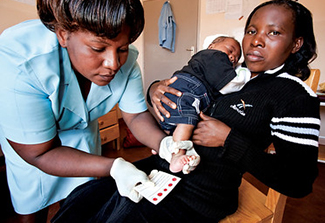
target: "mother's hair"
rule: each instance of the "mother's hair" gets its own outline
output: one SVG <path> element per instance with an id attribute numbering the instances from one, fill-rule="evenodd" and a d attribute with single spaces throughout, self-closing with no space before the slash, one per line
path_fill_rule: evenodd
<path id="1" fill-rule="evenodd" d="M 121 31 L 124 26 L 128 26 L 130 29 L 130 43 L 136 40 L 143 30 L 144 26 L 144 14 L 142 5 L 139 0 L 37 0 L 37 8 L 40 19 L 47 28 L 54 32 L 57 27 L 60 27 L 70 32 L 76 31 L 80 29 L 89 31 L 100 37 L 105 37 L 109 39 L 115 38 Z"/>
<path id="2" fill-rule="evenodd" d="M 306 80 L 310 74 L 310 70 L 308 64 L 313 61 L 317 57 L 316 48 L 316 44 L 313 27 L 313 21 L 311 12 L 309 10 L 299 3 L 291 0 L 273 0 L 261 4 L 254 9 L 249 16 L 246 23 L 245 28 L 245 32 L 250 22 L 252 17 L 258 9 L 268 5 L 277 5 L 282 6 L 288 9 L 292 12 L 295 34 L 294 38 L 303 37 L 303 44 L 299 51 L 294 54 L 291 54 L 285 63 L 284 70 L 290 74 L 298 77 L 303 80 Z"/>

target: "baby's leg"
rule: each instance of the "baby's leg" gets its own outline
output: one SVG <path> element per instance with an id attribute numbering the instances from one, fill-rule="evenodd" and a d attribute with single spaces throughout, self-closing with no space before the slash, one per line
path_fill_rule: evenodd
<path id="1" fill-rule="evenodd" d="M 178 150 L 180 151 L 176 154 L 172 154 L 172 158 L 170 164 L 170 171 L 173 172 L 177 172 L 182 171 L 183 167 L 187 164 L 192 160 L 196 158 L 195 156 L 191 156 L 185 155 L 186 151 L 187 150 L 181 149 Z M 194 127 L 193 125 L 183 124 L 178 124 L 173 134 L 173 138 L 174 142 L 189 140 L 193 131 Z"/>

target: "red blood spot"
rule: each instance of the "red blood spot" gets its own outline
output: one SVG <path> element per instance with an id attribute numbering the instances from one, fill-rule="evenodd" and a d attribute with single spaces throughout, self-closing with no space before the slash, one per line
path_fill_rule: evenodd
<path id="1" fill-rule="evenodd" d="M 165 191 L 167 191 L 166 187 L 164 190 Z"/>
<path id="2" fill-rule="evenodd" d="M 157 198 L 153 198 L 153 201 L 157 201 L 158 199 Z"/>
<path id="3" fill-rule="evenodd" d="M 159 196 L 160 196 L 164 195 L 161 193 L 156 194 Z"/>
<path id="4" fill-rule="evenodd" d="M 174 178 L 173 177 L 172 181 L 176 181 L 178 179 Z"/>
<path id="5" fill-rule="evenodd" d="M 170 187 L 174 185 L 171 183 L 167 185 Z"/>

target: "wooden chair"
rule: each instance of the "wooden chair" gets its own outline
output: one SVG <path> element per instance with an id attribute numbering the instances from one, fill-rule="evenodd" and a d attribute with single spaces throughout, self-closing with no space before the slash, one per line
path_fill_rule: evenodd
<path id="1" fill-rule="evenodd" d="M 222 223 L 235 223 L 239 222 L 250 223 L 278 223 L 282 221 L 282 219 L 286 202 L 287 196 L 284 195 L 270 188 L 268 189 L 267 194 L 265 194 L 259 190 L 256 186 L 249 182 L 247 179 L 243 178 L 241 185 L 239 188 L 239 192 L 238 207 L 237 211 L 233 214 L 228 216 L 224 219 L 219 222 Z"/>
<path id="2" fill-rule="evenodd" d="M 318 69 L 311 69 L 310 77 L 304 82 L 315 92 L 317 91 L 317 89 L 320 77 L 320 70 Z"/>
<path id="3" fill-rule="evenodd" d="M 224 219 L 219 222 L 222 223 L 234 223 L 238 222 L 253 223 L 266 223 L 264 222 L 273 223 L 281 223 L 285 207 L 287 196 L 284 195 L 276 191 L 271 188 L 266 189 L 266 193 L 264 193 L 259 189 L 264 187 L 265 190 L 265 185 L 261 186 L 262 184 L 252 176 L 249 174 L 245 174 L 240 187 L 239 188 L 239 194 L 238 207 L 237 211 L 233 214 L 228 216 Z M 316 92 L 320 76 L 320 69 L 312 69 L 310 77 L 304 82 L 308 85 Z"/>

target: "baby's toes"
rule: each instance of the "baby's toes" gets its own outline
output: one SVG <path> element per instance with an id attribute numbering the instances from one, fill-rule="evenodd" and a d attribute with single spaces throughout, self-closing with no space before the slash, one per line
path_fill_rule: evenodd
<path id="1" fill-rule="evenodd" d="M 196 156 L 194 155 L 190 155 L 192 156 L 188 156 L 188 160 L 191 161 L 196 159 Z"/>
<path id="2" fill-rule="evenodd" d="M 181 161 L 183 165 L 187 164 L 189 161 L 190 163 L 190 161 L 187 156 L 183 156 L 185 157 L 182 157 Z"/>

